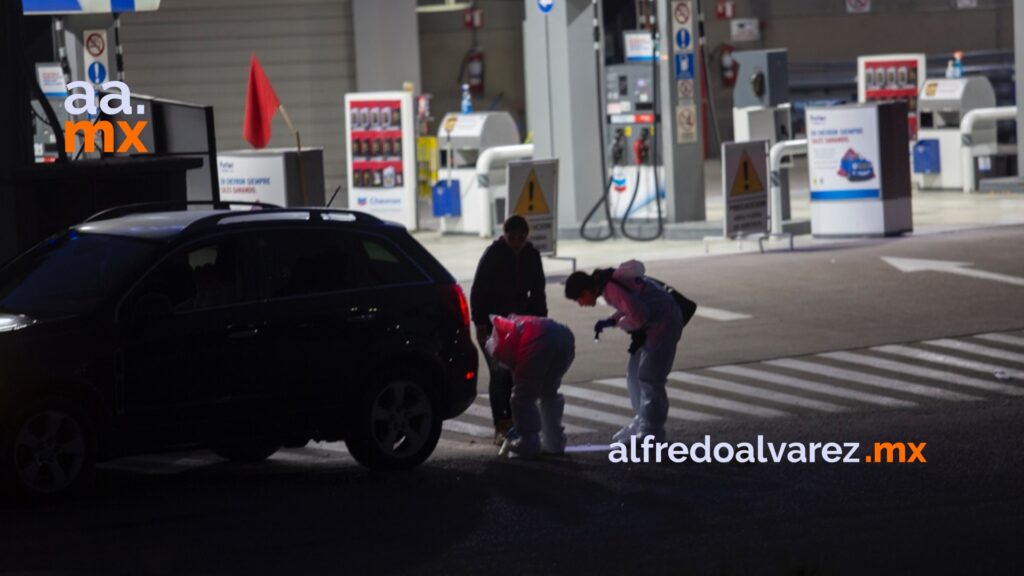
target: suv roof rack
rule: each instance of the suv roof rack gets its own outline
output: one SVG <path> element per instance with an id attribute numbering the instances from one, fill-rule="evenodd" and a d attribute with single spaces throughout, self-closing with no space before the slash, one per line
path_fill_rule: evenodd
<path id="1" fill-rule="evenodd" d="M 214 201 L 169 201 L 136 203 L 119 206 L 104 210 L 94 214 L 83 221 L 85 223 L 111 219 L 135 214 L 164 211 L 185 208 L 192 206 L 211 206 L 215 209 L 228 210 L 232 206 L 249 206 L 255 209 L 265 210 L 270 209 L 281 209 L 279 205 L 256 202 L 232 201 Z"/>
<path id="2" fill-rule="evenodd" d="M 356 223 L 369 224 L 384 224 L 385 222 L 373 215 L 358 211 L 339 209 L 308 207 L 282 208 L 275 206 L 263 205 L 263 209 L 259 211 L 260 215 L 291 214 L 309 214 L 311 221 L 315 216 L 316 222 L 323 222 L 328 220 L 327 215 L 335 214 L 351 215 Z M 231 212 L 213 214 L 199 219 L 186 226 L 182 233 L 208 228 L 215 225 L 228 218 L 237 218 L 252 215 L 252 213 L 233 211 Z"/>

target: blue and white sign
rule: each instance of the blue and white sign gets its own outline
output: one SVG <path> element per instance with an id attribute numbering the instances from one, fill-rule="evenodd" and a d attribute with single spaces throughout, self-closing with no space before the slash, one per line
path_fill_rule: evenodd
<path id="1" fill-rule="evenodd" d="M 684 50 L 689 49 L 692 45 L 692 36 L 687 28 L 680 28 L 675 34 L 675 45 L 678 50 Z"/>
<path id="2" fill-rule="evenodd" d="M 547 14 L 551 12 L 555 4 L 555 0 L 537 0 L 537 4 L 539 9 L 542 13 Z"/>
<path id="3" fill-rule="evenodd" d="M 810 178 L 810 195 L 812 202 L 869 199 L 879 199 L 881 181 L 880 150 L 877 111 L 876 107 L 834 107 L 807 109 L 808 163 Z"/>
<path id="4" fill-rule="evenodd" d="M 89 65 L 87 71 L 90 82 L 97 85 L 105 82 L 107 75 L 106 67 L 103 63 L 96 61 Z"/>
<path id="5" fill-rule="evenodd" d="M 68 94 L 62 69 L 59 63 L 36 63 L 37 80 L 45 96 L 49 98 L 65 98 Z"/>
<path id="6" fill-rule="evenodd" d="M 154 11 L 159 8 L 161 0 L 22 0 L 23 13 L 27 15 L 52 14 L 114 13 L 148 11 Z"/>
<path id="7" fill-rule="evenodd" d="M 674 54 L 676 80 L 694 79 L 694 55 L 691 51 L 690 53 L 680 54 Z"/>

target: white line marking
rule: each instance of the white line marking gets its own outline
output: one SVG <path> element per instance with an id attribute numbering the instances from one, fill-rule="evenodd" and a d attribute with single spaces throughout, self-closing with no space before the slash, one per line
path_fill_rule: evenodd
<path id="1" fill-rule="evenodd" d="M 1024 396 L 1024 389 L 1004 384 L 982 380 L 949 372 L 858 354 L 846 352 L 821 353 L 819 356 L 851 363 L 874 367 L 893 372 L 901 373 L 983 390 L 1017 396 Z"/>
<path id="2" fill-rule="evenodd" d="M 1024 347 L 1024 337 L 1015 336 L 1007 334 L 997 333 L 974 336 L 978 338 L 1000 343 Z"/>
<path id="3" fill-rule="evenodd" d="M 731 392 L 740 395 L 826 412 L 838 412 L 847 411 L 845 407 L 828 402 L 806 398 L 768 389 L 756 387 L 725 380 L 681 372 L 673 372 L 669 374 L 669 379 L 688 383 L 692 385 Z"/>
<path id="4" fill-rule="evenodd" d="M 917 405 L 911 401 L 872 394 L 833 385 L 747 367 L 730 365 L 711 368 L 709 370 L 762 381 L 782 386 L 870 404 L 891 407 L 909 407 Z"/>
<path id="5" fill-rule="evenodd" d="M 632 412 L 632 406 L 628 396 L 614 395 L 578 387 L 562 385 L 560 390 L 564 395 L 591 401 L 597 403 L 628 409 Z M 720 416 L 689 410 L 670 407 L 668 417 L 672 419 L 691 421 L 700 421 L 719 420 Z"/>
<path id="6" fill-rule="evenodd" d="M 598 445 L 588 445 L 566 446 L 565 451 L 567 453 L 580 453 L 603 452 L 610 452 L 612 446 L 606 445 L 596 444 Z"/>
<path id="7" fill-rule="evenodd" d="M 1024 354 L 1021 354 L 970 343 L 947 339 L 925 341 L 924 343 L 945 348 L 1012 362 L 1024 364 Z"/>
<path id="8" fill-rule="evenodd" d="M 960 275 L 975 278 L 996 281 L 1017 286 L 1024 286 L 1024 278 L 1006 275 L 967 267 L 973 265 L 969 263 L 935 260 L 881 257 L 884 261 L 903 272 L 933 271 Z"/>
<path id="9" fill-rule="evenodd" d="M 464 414 L 484 418 L 490 421 L 493 417 L 490 408 L 474 403 L 468 408 Z M 567 434 L 582 434 L 595 432 L 595 430 L 590 428 L 575 425 L 563 422 L 563 426 Z"/>
<path id="10" fill-rule="evenodd" d="M 346 455 L 350 455 L 346 445 L 343 441 L 338 441 L 336 442 L 312 442 L 306 447 Z"/>
<path id="11" fill-rule="evenodd" d="M 446 431 L 462 434 L 478 438 L 494 438 L 495 433 L 493 428 L 481 426 L 456 420 L 447 420 L 442 425 L 442 429 Z"/>
<path id="12" fill-rule="evenodd" d="M 986 373 L 990 375 L 1001 370 L 1011 377 L 1024 380 L 1024 371 L 1005 368 L 997 365 L 974 361 L 938 353 L 920 350 L 904 346 L 893 345 L 871 348 L 876 351 L 898 355 L 928 362 L 942 364 L 959 368 Z"/>
<path id="13" fill-rule="evenodd" d="M 980 398 L 964 394 L 908 382 L 833 367 L 816 363 L 792 359 L 778 359 L 764 362 L 764 364 L 793 369 L 828 377 L 846 380 L 870 386 L 939 399 L 954 401 L 979 400 Z"/>
<path id="14" fill-rule="evenodd" d="M 669 398 L 703 406 L 721 409 L 742 414 L 768 418 L 790 416 L 789 413 L 772 408 L 758 406 L 724 398 L 707 395 L 695 392 L 677 390 L 666 387 L 666 393 Z M 595 383 L 611 386 L 625 390 L 627 389 L 627 383 L 625 378 L 596 380 Z"/>
<path id="15" fill-rule="evenodd" d="M 631 418 L 617 414 L 596 410 L 586 407 L 567 404 L 564 411 L 565 416 L 597 422 L 614 426 L 620 428 L 626 426 L 631 422 Z"/>
<path id="16" fill-rule="evenodd" d="M 697 316 L 713 320 L 721 321 L 725 322 L 748 319 L 753 316 L 745 314 L 699 305 L 695 314 Z"/>

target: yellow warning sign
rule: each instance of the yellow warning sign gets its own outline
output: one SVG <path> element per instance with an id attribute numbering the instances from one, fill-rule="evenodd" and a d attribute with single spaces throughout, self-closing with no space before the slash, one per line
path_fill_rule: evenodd
<path id="1" fill-rule="evenodd" d="M 535 171 L 531 169 L 529 176 L 524 184 L 519 196 L 515 210 L 515 214 L 523 216 L 541 215 L 550 214 L 550 209 L 547 202 L 536 175 Z"/>
<path id="2" fill-rule="evenodd" d="M 749 194 L 764 193 L 765 191 L 764 186 L 748 153 L 743 151 L 737 170 L 736 176 L 730 193 L 734 196 Z"/>

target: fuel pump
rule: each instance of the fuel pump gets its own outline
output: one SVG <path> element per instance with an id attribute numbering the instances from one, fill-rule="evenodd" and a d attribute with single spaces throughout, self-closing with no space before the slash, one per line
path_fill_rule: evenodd
<path id="1" fill-rule="evenodd" d="M 595 2 L 594 7 L 595 64 L 598 81 L 601 141 L 602 179 L 606 184 L 601 196 L 585 218 L 579 230 L 582 238 L 593 241 L 605 240 L 616 235 L 616 227 L 625 237 L 635 240 L 654 240 L 662 235 L 664 227 L 661 203 L 664 195 L 660 182 L 661 159 L 656 128 L 660 124 L 658 52 L 659 35 L 655 18 L 656 3 L 649 0 Z M 653 235 L 643 236 L 630 231 L 628 223 L 641 219 L 655 220 L 656 229 Z M 587 226 L 602 207 L 608 231 L 598 235 L 588 235 Z M 609 156 L 611 161 L 610 175 L 608 168 Z M 602 11 L 602 5 L 608 8 L 609 12 Z"/>

